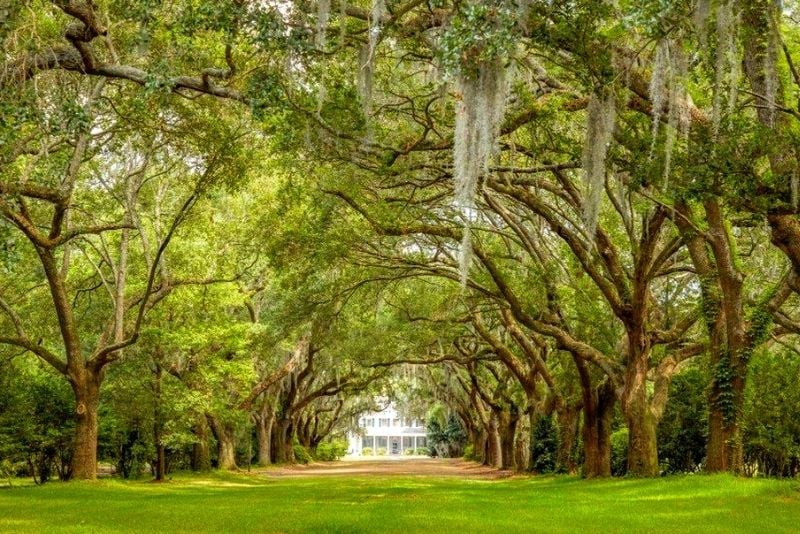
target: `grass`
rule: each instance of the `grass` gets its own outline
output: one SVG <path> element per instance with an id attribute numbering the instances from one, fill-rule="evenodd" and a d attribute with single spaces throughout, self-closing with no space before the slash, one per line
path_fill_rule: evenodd
<path id="1" fill-rule="evenodd" d="M 738 479 L 727 476 L 688 476 L 649 480 L 611 480 L 585 481 L 567 477 L 544 477 L 491 480 L 403 476 L 387 478 L 363 477 L 266 478 L 241 474 L 215 473 L 204 476 L 181 475 L 166 484 L 109 480 L 92 483 L 57 483 L 0 490 L 0 532 L 313 532 L 597 532 L 798 532 L 800 521 L 800 487 L 793 481 Z"/>

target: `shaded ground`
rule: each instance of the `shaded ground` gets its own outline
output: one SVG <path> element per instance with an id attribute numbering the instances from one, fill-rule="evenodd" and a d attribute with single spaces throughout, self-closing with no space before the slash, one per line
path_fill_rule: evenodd
<path id="1" fill-rule="evenodd" d="M 511 472 L 497 469 L 458 459 L 411 458 L 401 457 L 388 457 L 379 459 L 344 459 L 338 462 L 304 465 L 289 466 L 259 471 L 269 477 L 293 477 L 334 475 L 339 476 L 389 476 L 393 475 L 416 476 L 434 476 L 493 479 L 505 478 L 511 476 Z"/>

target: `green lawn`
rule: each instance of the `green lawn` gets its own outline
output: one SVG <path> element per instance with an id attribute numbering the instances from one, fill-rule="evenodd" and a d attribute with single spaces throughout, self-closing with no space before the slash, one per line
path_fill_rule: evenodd
<path id="1" fill-rule="evenodd" d="M 205 477 L 180 476 L 168 484 L 111 481 L 59 484 L 0 489 L 0 532 L 369 532 L 383 534 L 421 532 L 599 532 L 800 532 L 800 487 L 797 482 L 739 479 L 723 476 L 690 476 L 651 480 L 584 481 L 566 477 L 519 478 L 503 480 L 475 480 L 423 477 L 369 477 L 263 478 L 245 475 L 216 473 Z"/>

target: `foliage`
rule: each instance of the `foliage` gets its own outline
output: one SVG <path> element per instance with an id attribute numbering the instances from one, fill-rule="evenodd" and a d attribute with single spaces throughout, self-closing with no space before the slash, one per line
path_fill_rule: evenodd
<path id="1" fill-rule="evenodd" d="M 557 463 L 557 439 L 556 428 L 552 417 L 541 417 L 536 423 L 531 436 L 531 451 L 534 461 L 534 463 L 531 470 L 537 473 L 550 473 L 555 471 Z"/>
<path id="2" fill-rule="evenodd" d="M 621 476 L 627 474 L 627 461 L 628 439 L 629 432 L 627 428 L 621 428 L 611 434 L 611 471 L 614 476 Z"/>
<path id="3" fill-rule="evenodd" d="M 346 441 L 342 440 L 331 440 L 333 441 L 320 443 L 314 452 L 314 459 L 322 461 L 334 461 L 340 459 L 346 455 L 348 446 Z"/>
<path id="4" fill-rule="evenodd" d="M 696 472 L 700 467 L 706 455 L 706 448 L 708 417 L 707 402 L 707 386 L 708 380 L 704 373 L 698 369 L 694 368 L 685 371 L 674 378 L 672 384 L 672 397 L 659 424 L 659 434 L 658 449 L 663 471 L 667 473 Z"/>
<path id="5" fill-rule="evenodd" d="M 463 455 L 462 451 L 465 443 L 466 437 L 462 426 L 455 415 L 451 414 L 444 419 L 443 414 L 434 411 L 430 414 L 426 424 L 428 448 L 432 456 L 445 457 L 458 457 Z"/>
<path id="6" fill-rule="evenodd" d="M 312 456 L 305 447 L 297 443 L 294 443 L 293 448 L 294 458 L 296 462 L 303 465 L 307 464 L 313 460 Z"/>
<path id="7" fill-rule="evenodd" d="M 468 444 L 464 447 L 464 451 L 463 458 L 466 460 L 471 460 L 469 461 L 477 460 L 478 458 L 475 454 L 474 448 L 472 444 Z"/>
<path id="8" fill-rule="evenodd" d="M 5 393 L 0 400 L 0 459 L 17 468 L 23 465 L 22 472 L 33 477 L 38 484 L 53 478 L 68 478 L 72 435 L 72 405 L 69 389 L 49 370 L 23 361 L 12 361 L 0 367 L 0 388 Z"/>
<path id="9" fill-rule="evenodd" d="M 767 476 L 796 476 L 800 470 L 800 426 L 796 415 L 800 405 L 800 394 L 796 385 L 800 372 L 800 362 L 795 353 L 782 349 L 761 351 L 754 355 L 745 405 L 744 426 L 744 445 L 747 462 L 754 475 Z"/>

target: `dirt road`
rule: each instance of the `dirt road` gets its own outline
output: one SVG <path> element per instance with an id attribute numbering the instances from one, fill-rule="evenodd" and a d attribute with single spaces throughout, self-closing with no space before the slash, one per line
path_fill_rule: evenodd
<path id="1" fill-rule="evenodd" d="M 384 459 L 344 459 L 337 462 L 290 466 L 268 469 L 260 472 L 269 477 L 340 476 L 391 476 L 395 475 L 412 476 L 447 476 L 467 478 L 503 478 L 511 476 L 511 472 L 497 469 L 458 459 L 410 458 L 393 458 L 389 457 Z"/>

